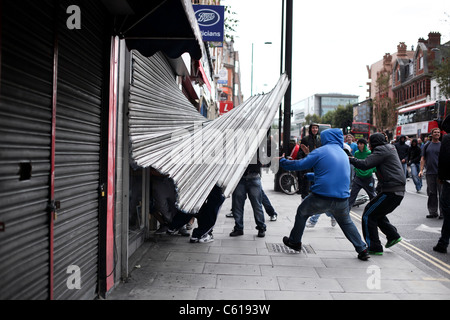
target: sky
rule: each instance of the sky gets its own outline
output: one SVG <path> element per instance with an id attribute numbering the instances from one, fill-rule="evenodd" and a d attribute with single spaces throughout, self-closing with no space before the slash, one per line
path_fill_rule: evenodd
<path id="1" fill-rule="evenodd" d="M 292 95 L 291 99 L 293 104 L 316 93 L 337 93 L 358 95 L 361 102 L 368 96 L 367 89 L 368 76 L 367 67 L 382 59 L 385 53 L 396 53 L 399 42 L 405 42 L 409 50 L 417 47 L 418 38 L 428 39 L 428 32 L 441 32 L 441 44 L 450 41 L 450 1 L 446 0 L 383 0 L 373 1 L 349 0 L 322 0 L 308 1 L 294 0 L 293 29 Z M 281 0 L 221 0 L 221 5 L 230 6 L 232 11 L 236 12 L 235 18 L 239 20 L 234 36 L 235 42 L 235 50 L 239 51 L 242 89 L 245 101 L 251 94 L 252 55 L 253 43 L 253 94 L 271 91 L 280 76 L 281 30 Z"/>

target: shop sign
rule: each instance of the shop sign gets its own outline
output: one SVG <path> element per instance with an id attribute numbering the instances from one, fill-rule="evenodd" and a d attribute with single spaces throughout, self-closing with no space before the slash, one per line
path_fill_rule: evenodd
<path id="1" fill-rule="evenodd" d="M 202 35 L 203 41 L 219 42 L 223 42 L 224 34 L 224 6 L 210 5 L 193 5 L 194 10 L 197 21 Z"/>
<path id="2" fill-rule="evenodd" d="M 219 107 L 219 111 L 220 115 L 222 115 L 232 110 L 234 106 L 233 107 L 233 102 L 229 101 L 225 101 L 227 102 L 220 102 Z"/>

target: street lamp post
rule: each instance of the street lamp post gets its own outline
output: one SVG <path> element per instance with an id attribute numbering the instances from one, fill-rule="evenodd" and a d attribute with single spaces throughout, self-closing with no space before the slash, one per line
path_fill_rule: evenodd
<path id="1" fill-rule="evenodd" d="M 253 96 L 253 66 L 254 62 L 253 64 L 254 50 L 254 43 L 252 43 L 252 48 L 251 65 L 251 96 Z M 269 45 L 273 43 L 269 41 L 265 41 L 267 42 L 264 42 L 264 44 Z"/>

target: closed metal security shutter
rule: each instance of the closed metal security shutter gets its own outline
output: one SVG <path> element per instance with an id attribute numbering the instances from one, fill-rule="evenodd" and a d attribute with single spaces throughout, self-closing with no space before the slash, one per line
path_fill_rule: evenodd
<path id="1" fill-rule="evenodd" d="M 1 6 L 1 62 L 0 127 L 0 220 L 2 230 L 0 233 L 0 299 L 49 299 L 50 223 L 50 215 L 47 207 L 50 197 L 50 172 L 53 65 L 53 1 L 2 1 Z"/>
<path id="2" fill-rule="evenodd" d="M 106 12 L 99 1 L 61 1 L 59 18 L 58 57 L 58 86 L 56 122 L 55 183 L 55 200 L 59 202 L 54 230 L 54 299 L 92 299 L 96 297 L 98 280 L 99 216 L 100 150 L 101 134 L 102 98 L 103 91 L 109 88 L 104 84 L 105 64 L 107 65 L 109 56 L 105 56 L 109 43 L 109 37 L 105 34 Z M 78 5 L 81 10 L 81 29 L 70 30 L 66 26 L 66 19 L 70 16 L 65 13 L 69 5 Z M 81 280 L 80 289 L 67 286 L 67 280 L 71 273 L 70 265 L 80 268 Z"/>

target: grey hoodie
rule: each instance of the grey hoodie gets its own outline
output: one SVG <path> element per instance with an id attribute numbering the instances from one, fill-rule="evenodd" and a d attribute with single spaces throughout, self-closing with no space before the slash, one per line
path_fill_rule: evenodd
<path id="1" fill-rule="evenodd" d="M 359 169 L 366 170 L 375 167 L 377 168 L 376 175 L 378 180 L 377 191 L 380 192 L 404 192 L 405 190 L 406 178 L 395 146 L 387 143 L 383 134 L 379 133 L 376 133 L 370 136 L 370 145 L 373 153 L 363 160 L 359 160 L 355 158 L 351 158 L 350 161 L 352 165 Z"/>

